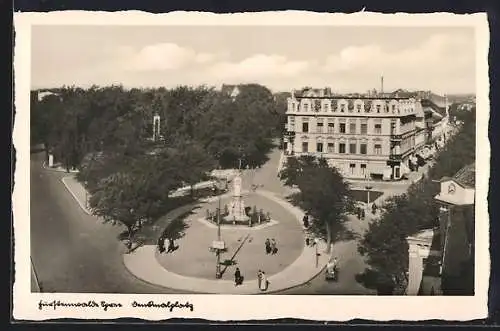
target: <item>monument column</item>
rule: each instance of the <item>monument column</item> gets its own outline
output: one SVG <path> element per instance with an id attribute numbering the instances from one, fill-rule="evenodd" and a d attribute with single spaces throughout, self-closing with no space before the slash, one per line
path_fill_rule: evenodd
<path id="1" fill-rule="evenodd" d="M 160 118 L 159 114 L 156 113 L 153 117 L 153 141 L 155 141 L 159 139 L 160 133 Z"/>
<path id="2" fill-rule="evenodd" d="M 233 180 L 233 191 L 232 198 L 231 207 L 229 211 L 229 214 L 224 217 L 224 221 L 235 223 L 248 222 L 249 218 L 245 212 L 245 207 L 241 191 L 242 182 L 241 173 L 240 170 Z"/>

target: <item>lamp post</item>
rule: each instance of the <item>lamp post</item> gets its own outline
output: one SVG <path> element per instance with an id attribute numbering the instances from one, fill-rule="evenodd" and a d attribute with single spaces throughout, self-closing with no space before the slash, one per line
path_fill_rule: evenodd
<path id="1" fill-rule="evenodd" d="M 315 244 L 315 265 L 317 269 L 319 264 L 319 260 L 318 247 L 319 241 L 316 237 L 314 240 Z"/>
<path id="2" fill-rule="evenodd" d="M 220 215 L 221 207 L 221 198 L 219 194 L 218 198 L 217 219 L 217 242 L 220 243 L 221 241 Z M 220 279 L 222 275 L 221 274 L 220 258 L 220 254 L 221 248 L 219 247 L 214 247 L 216 254 L 216 276 L 215 274 L 216 279 Z M 215 194 L 215 190 L 217 189 L 213 188 Z"/>

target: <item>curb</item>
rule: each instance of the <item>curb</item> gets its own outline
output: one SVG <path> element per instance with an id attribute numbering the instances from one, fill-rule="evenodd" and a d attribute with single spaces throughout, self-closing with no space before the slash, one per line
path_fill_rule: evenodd
<path id="1" fill-rule="evenodd" d="M 70 178 L 74 176 L 67 176 L 60 179 L 66 188 L 70 193 L 76 201 L 80 207 L 86 214 L 91 215 L 92 215 L 85 205 L 83 205 L 79 198 L 76 195 L 71 189 L 67 183 L 66 182 L 67 178 Z"/>

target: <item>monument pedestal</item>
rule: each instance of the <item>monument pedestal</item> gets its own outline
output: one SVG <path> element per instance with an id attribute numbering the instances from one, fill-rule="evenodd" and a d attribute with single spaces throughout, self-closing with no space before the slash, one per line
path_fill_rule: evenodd
<path id="1" fill-rule="evenodd" d="M 241 195 L 239 196 L 233 196 L 233 200 L 231 204 L 231 206 L 229 210 L 229 214 L 223 217 L 223 221 L 226 223 L 238 224 L 243 223 L 248 223 L 250 219 L 250 217 L 246 215 L 245 210 L 245 208 L 242 196 Z"/>

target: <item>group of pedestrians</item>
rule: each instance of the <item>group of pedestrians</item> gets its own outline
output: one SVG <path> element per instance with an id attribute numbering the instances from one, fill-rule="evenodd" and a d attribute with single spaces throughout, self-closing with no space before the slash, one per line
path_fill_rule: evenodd
<path id="1" fill-rule="evenodd" d="M 160 253 L 164 253 L 166 251 L 166 253 L 170 253 L 176 250 L 177 248 L 175 245 L 174 239 L 170 238 L 166 238 L 165 236 L 161 236 L 158 241 L 158 249 Z M 168 244 L 167 249 L 165 249 L 165 241 L 167 241 L 168 239 Z"/>
<path id="2" fill-rule="evenodd" d="M 270 240 L 268 237 L 265 242 L 265 251 L 267 255 L 272 254 L 270 255 L 274 255 L 278 252 L 276 240 L 274 238 Z"/>
<path id="3" fill-rule="evenodd" d="M 267 278 L 267 276 L 264 271 L 260 270 L 258 270 L 257 277 L 258 284 L 258 288 L 262 291 L 266 291 L 268 288 L 269 282 Z M 237 267 L 234 274 L 234 278 L 235 286 L 237 286 L 242 285 L 244 278 L 239 268 Z"/>

